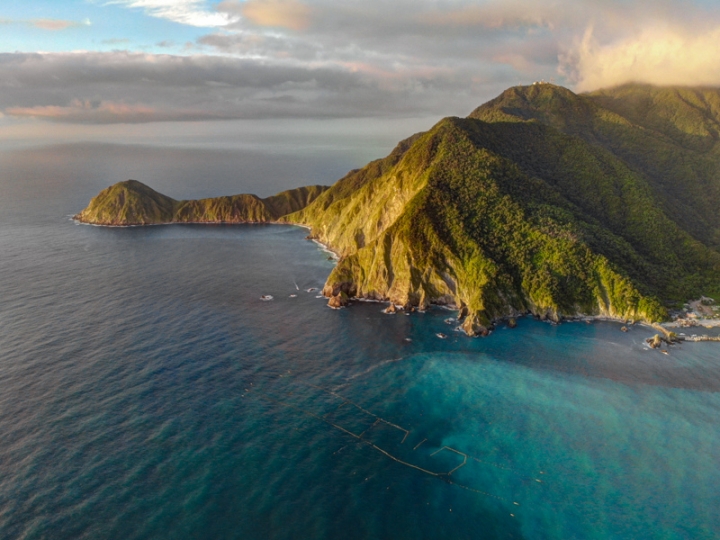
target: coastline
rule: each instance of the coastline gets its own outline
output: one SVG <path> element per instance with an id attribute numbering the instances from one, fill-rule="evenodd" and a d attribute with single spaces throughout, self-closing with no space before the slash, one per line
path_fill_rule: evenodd
<path id="1" fill-rule="evenodd" d="M 299 227 L 310 231 L 311 227 L 304 224 L 282 221 L 173 221 L 153 223 L 137 223 L 123 224 L 97 223 L 85 221 L 79 218 L 79 214 L 68 216 L 70 220 L 79 225 L 86 225 L 99 227 L 116 228 L 126 228 L 156 226 L 187 225 L 282 225 Z M 333 260 L 337 262 L 340 260 L 340 255 L 325 244 L 314 238 L 306 237 L 319 246 L 321 250 L 331 255 Z"/>
<path id="2" fill-rule="evenodd" d="M 654 324 L 643 321 L 632 321 L 625 318 L 602 315 L 593 315 L 579 314 L 571 316 L 561 316 L 559 322 L 526 312 L 515 315 L 496 318 L 492 320 L 489 326 L 487 336 L 491 334 L 498 325 L 505 324 L 514 329 L 513 320 L 528 317 L 553 325 L 576 322 L 611 322 L 629 326 L 637 325 L 661 331 L 666 334 L 675 328 L 707 328 L 720 328 L 720 319 L 695 319 L 691 326 L 684 326 L 677 320 Z M 113 228 L 126 228 L 156 226 L 183 225 L 281 225 L 297 227 L 312 231 L 311 227 L 305 224 L 281 221 L 176 221 L 153 223 L 114 224 L 104 223 L 93 223 L 79 219 L 79 214 L 68 216 L 76 225 L 84 225 Z M 404 312 L 406 308 L 387 299 L 356 297 L 348 300 L 351 302 L 362 302 L 384 304 L 394 306 L 395 310 L 387 313 L 393 314 L 397 311 Z M 305 238 L 312 241 L 336 263 L 340 260 L 340 255 L 326 244 L 309 235 Z M 429 302 L 428 307 L 434 307 L 455 312 L 459 314 L 461 310 L 457 305 L 438 302 Z M 417 309 L 412 311 L 407 311 L 407 315 L 413 312 L 422 313 L 426 310 Z M 458 324 L 462 321 L 462 317 L 457 316 Z M 340 309 L 330 305 L 331 309 Z M 483 337 L 478 335 L 469 337 Z M 462 330 L 461 324 L 458 329 Z"/>
<path id="3" fill-rule="evenodd" d="M 113 228 L 127 228 L 136 227 L 159 226 L 182 225 L 290 225 L 310 229 L 308 226 L 290 222 L 270 221 L 172 221 L 152 223 L 132 223 L 124 224 L 102 223 L 85 221 L 81 219 L 76 214 L 68 217 L 77 224 Z"/>
<path id="4" fill-rule="evenodd" d="M 710 319 L 706 318 L 704 319 L 692 319 L 693 323 L 689 325 L 684 325 L 677 320 L 671 321 L 672 322 L 661 323 L 661 326 L 668 328 L 679 328 L 683 329 L 702 328 L 720 328 L 720 319 Z"/>

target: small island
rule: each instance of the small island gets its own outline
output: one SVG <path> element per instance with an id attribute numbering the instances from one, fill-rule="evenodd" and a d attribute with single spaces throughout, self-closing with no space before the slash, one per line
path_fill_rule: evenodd
<path id="1" fill-rule="evenodd" d="M 396 309 L 410 311 L 438 304 L 455 308 L 467 335 L 486 335 L 496 321 L 528 314 L 557 323 L 565 318 L 595 317 L 653 323 L 670 320 L 670 311 L 687 299 L 716 296 L 720 288 L 720 115 L 720 94 L 717 90 L 629 85 L 581 95 L 551 84 L 514 87 L 474 111 L 468 118 L 445 118 L 429 130 L 402 141 L 389 155 L 350 173 L 330 187 L 303 187 L 263 199 L 250 194 L 193 201 L 177 201 L 131 179 L 105 189 L 76 218 L 79 222 L 116 226 L 174 223 L 288 223 L 310 228 L 310 238 L 322 243 L 339 256 L 323 290 L 331 307 L 341 308 L 356 298 L 388 302 Z"/>

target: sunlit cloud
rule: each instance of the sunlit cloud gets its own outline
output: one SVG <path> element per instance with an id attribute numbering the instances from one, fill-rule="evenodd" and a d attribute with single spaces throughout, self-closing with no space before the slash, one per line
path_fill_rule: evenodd
<path id="1" fill-rule="evenodd" d="M 237 21 L 238 17 L 225 12 L 212 11 L 206 7 L 207 3 L 203 0 L 109 0 L 107 4 L 123 5 L 129 8 L 142 9 L 149 16 L 165 19 L 181 24 L 198 27 L 223 27 Z"/>
<path id="2" fill-rule="evenodd" d="M 258 26 L 284 28 L 294 30 L 302 30 L 308 27 L 310 22 L 311 8 L 300 0 L 247 0 L 243 2 L 222 2 L 217 9 L 232 12 L 239 12 L 250 22 Z"/>
<path id="3" fill-rule="evenodd" d="M 632 36 L 601 43 L 591 27 L 577 43 L 563 55 L 561 67 L 576 84 L 577 90 L 584 91 L 631 82 L 641 82 L 660 85 L 720 85 L 720 26 L 704 30 L 674 27 L 662 25 L 646 28 Z"/>

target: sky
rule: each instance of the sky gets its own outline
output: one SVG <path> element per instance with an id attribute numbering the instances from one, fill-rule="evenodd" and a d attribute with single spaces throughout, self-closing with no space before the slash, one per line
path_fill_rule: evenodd
<path id="1" fill-rule="evenodd" d="M 720 1 L 551 0 L 229 0 L 0 0 L 0 141 L 92 140 L 141 142 L 196 141 L 218 144 L 232 137 L 233 129 L 243 132 L 279 129 L 311 133 L 381 132 L 388 138 L 409 134 L 447 115 L 464 116 L 508 87 L 546 79 L 581 93 L 632 81 L 676 85 L 720 85 Z"/>

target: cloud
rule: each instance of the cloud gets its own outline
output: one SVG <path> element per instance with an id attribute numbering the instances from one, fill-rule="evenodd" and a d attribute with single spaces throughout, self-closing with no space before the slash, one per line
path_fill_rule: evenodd
<path id="1" fill-rule="evenodd" d="M 145 122 L 162 119 L 166 116 L 151 107 L 140 105 L 128 105 L 123 103 L 105 102 L 94 103 L 90 101 L 73 100 L 70 105 L 66 106 L 11 107 L 4 110 L 7 115 L 15 117 L 28 117 L 44 119 L 54 121 L 64 121 L 78 123 L 107 123 L 124 122 L 128 123 Z"/>
<path id="2" fill-rule="evenodd" d="M 461 28 L 465 27 L 486 28 L 504 28 L 541 26 L 552 25 L 555 13 L 552 5 L 537 4 L 531 5 L 518 2 L 507 2 L 503 4 L 467 5 L 452 9 L 442 9 L 437 7 L 418 13 L 415 17 L 420 24 L 431 27 L 442 27 Z"/>
<path id="3" fill-rule="evenodd" d="M 115 51 L 104 53 L 86 53 L 0 54 L 0 109 L 9 117 L 25 118 L 30 117 L 59 122 L 101 123 L 258 118 L 322 118 L 376 116 L 411 116 L 436 110 L 437 97 L 445 92 L 435 84 L 432 74 L 416 74 L 417 79 L 410 82 L 399 80 L 388 86 L 381 80 L 383 76 L 352 66 L 304 66 L 292 61 L 269 63 L 227 57 L 156 55 Z"/>
<path id="4" fill-rule="evenodd" d="M 662 85 L 720 85 L 720 26 L 703 30 L 659 25 L 642 29 L 636 34 L 602 44 L 597 38 L 592 27 L 588 29 L 582 39 L 562 57 L 562 67 L 574 82 L 579 91 L 589 90 L 631 82 L 641 82 Z"/>
<path id="5" fill-rule="evenodd" d="M 580 90 L 634 80 L 659 84 L 720 84 L 720 76 L 717 72 L 720 22 L 720 6 L 700 0 L 661 0 L 628 2 L 624 0 L 556 0 L 550 3 L 527 0 L 423 0 L 365 1 L 361 4 L 347 0 L 260 0 L 232 1 L 218 3 L 217 10 L 241 17 L 224 32 L 202 37 L 199 42 L 222 53 L 253 57 L 263 62 L 282 58 L 354 67 L 379 79 L 404 79 L 409 84 L 418 83 L 415 73 L 433 73 L 456 86 L 455 92 L 464 94 L 496 86 L 489 83 L 490 79 L 524 84 L 540 78 L 552 79 Z M 481 89 L 471 81 L 486 81 Z M 272 33 L 263 30 L 264 25 L 273 27 Z"/>
<path id="6" fill-rule="evenodd" d="M 202 0 L 110 0 L 107 4 L 123 5 L 129 8 L 143 9 L 149 16 L 166 19 L 176 23 L 198 27 L 223 27 L 237 21 L 238 17 L 225 12 L 212 11 L 205 8 L 206 2 Z"/>
<path id="7" fill-rule="evenodd" d="M 249 21 L 256 26 L 284 28 L 294 30 L 302 30 L 307 28 L 310 22 L 311 8 L 307 5 L 298 0 L 247 0 L 241 3 L 237 2 L 224 2 L 218 6 L 218 10 L 225 10 L 231 12 L 239 12 Z"/>
<path id="8" fill-rule="evenodd" d="M 107 45 L 111 45 L 126 44 L 131 42 L 131 40 L 126 38 L 112 38 L 110 39 L 105 39 L 100 43 Z"/>
<path id="9" fill-rule="evenodd" d="M 104 123 L 261 118 L 327 118 L 392 117 L 464 115 L 510 86 L 545 78 L 583 91 L 633 80 L 661 84 L 720 84 L 720 7 L 668 0 L 632 4 L 624 0 L 558 0 L 543 3 L 526 0 L 365 0 L 361 5 L 351 0 L 269 0 L 225 1 L 213 6 L 201 0 L 112 0 L 129 8 L 144 9 L 147 14 L 189 24 L 222 26 L 187 44 L 159 40 L 158 47 L 174 47 L 185 55 L 147 54 L 116 51 L 112 53 L 0 54 L 0 110 L 12 118 L 32 117 L 60 122 Z"/>
<path id="10" fill-rule="evenodd" d="M 56 31 L 65 30 L 69 28 L 85 26 L 91 26 L 91 22 L 88 18 L 80 22 L 76 21 L 56 19 L 38 19 L 22 20 L 0 19 L 0 24 L 19 24 L 50 31 Z"/>

